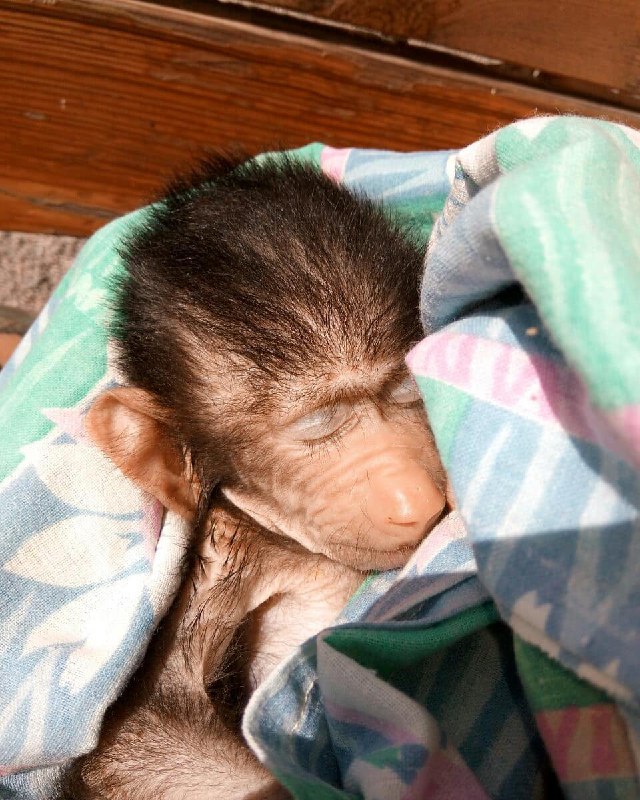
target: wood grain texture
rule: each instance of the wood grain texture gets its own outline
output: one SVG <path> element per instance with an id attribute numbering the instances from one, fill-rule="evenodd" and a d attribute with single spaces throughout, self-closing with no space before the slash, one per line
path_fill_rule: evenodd
<path id="1" fill-rule="evenodd" d="M 500 125 L 537 112 L 571 112 L 606 116 L 640 126 L 640 116 L 544 92 L 465 76 L 357 47 L 289 35 L 234 21 L 132 0 L 103 0 L 99 3 L 77 0 L 0 1 L 0 95 L 4 109 L 0 139 L 0 229 L 87 234 L 110 218 L 146 202 L 170 173 L 204 148 L 227 147 L 238 142 L 253 153 L 278 145 L 292 147 L 319 140 L 337 146 L 372 147 L 405 150 L 452 148 L 467 144 Z"/>
<path id="2" fill-rule="evenodd" d="M 609 96 L 612 102 L 640 109 L 640 4 L 635 0 L 616 0 L 610 3 L 599 0 L 563 0 L 559 2 L 542 2 L 538 0 L 411 0 L 405 3 L 394 0 L 256 0 L 255 5 L 289 10 L 313 18 L 351 25 L 399 40 L 414 40 L 445 51 L 484 57 L 488 66 L 517 66 L 529 71 L 542 83 L 550 76 L 559 76 L 601 88 L 600 96 Z"/>

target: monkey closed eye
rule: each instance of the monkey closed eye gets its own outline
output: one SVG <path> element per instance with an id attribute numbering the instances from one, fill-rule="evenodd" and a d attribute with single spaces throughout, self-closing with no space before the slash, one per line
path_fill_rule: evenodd
<path id="1" fill-rule="evenodd" d="M 355 420 L 354 408 L 349 403 L 339 403 L 339 404 L 323 407 L 303 416 L 288 426 L 287 431 L 293 439 L 304 442 L 314 442 L 330 438 L 346 427 Z"/>
<path id="2" fill-rule="evenodd" d="M 391 402 L 401 405 L 415 405 L 422 406 L 422 398 L 418 387 L 413 377 L 409 374 L 405 379 L 391 388 L 389 392 L 389 397 Z"/>

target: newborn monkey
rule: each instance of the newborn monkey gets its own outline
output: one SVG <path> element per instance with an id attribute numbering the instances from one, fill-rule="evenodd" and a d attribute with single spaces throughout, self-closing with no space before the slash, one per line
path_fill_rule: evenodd
<path id="1" fill-rule="evenodd" d="M 422 256 L 374 203 L 356 196 L 310 167 L 281 157 L 238 164 L 222 160 L 206 163 L 198 173 L 174 185 L 166 200 L 152 208 L 146 224 L 122 248 L 128 274 L 119 292 L 115 327 L 120 366 L 129 386 L 106 393 L 96 401 L 86 420 L 91 436 L 124 473 L 193 525 L 196 557 L 174 608 L 157 635 L 139 673 L 108 716 L 97 752 L 81 759 L 71 779 L 75 797 L 133 798 L 198 796 L 251 797 L 284 797 L 242 743 L 238 723 L 248 695 L 268 670 L 269 647 L 275 660 L 331 621 L 358 582 L 354 571 L 401 566 L 446 509 L 446 480 L 417 390 L 404 364 L 404 354 L 421 336 L 417 305 Z M 131 752 L 147 752 L 175 775 L 196 774 L 193 782 L 137 784 L 146 761 L 126 761 Z M 310 617 L 309 629 L 289 630 L 291 619 Z M 217 789 L 203 775 L 220 775 Z"/>
<path id="2" fill-rule="evenodd" d="M 90 427 L 97 442 L 120 468 L 167 507 L 201 525 L 215 496 L 221 493 L 243 513 L 268 530 L 299 542 L 308 550 L 362 570 L 400 566 L 441 515 L 445 504 L 445 477 L 417 390 L 404 363 L 404 354 L 421 336 L 417 302 L 422 255 L 372 201 L 357 197 L 311 167 L 281 157 L 236 164 L 220 161 L 206 164 L 198 174 L 173 186 L 167 199 L 153 208 L 145 228 L 132 236 L 123 249 L 129 275 L 121 289 L 115 334 L 121 343 L 120 365 L 131 386 L 103 395 L 91 410 Z"/>

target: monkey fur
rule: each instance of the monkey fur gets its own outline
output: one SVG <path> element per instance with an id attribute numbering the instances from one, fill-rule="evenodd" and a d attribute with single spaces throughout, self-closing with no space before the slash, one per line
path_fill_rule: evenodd
<path id="1" fill-rule="evenodd" d="M 78 760 L 66 777 L 65 797 L 134 800 L 187 797 L 286 798 L 242 742 L 239 723 L 248 696 L 277 660 L 332 620 L 368 569 L 400 566 L 447 508 L 446 480 L 417 390 L 406 369 L 403 356 L 420 337 L 418 290 L 422 266 L 421 251 L 378 205 L 341 187 L 314 167 L 281 155 L 242 162 L 216 157 L 172 185 L 166 197 L 149 209 L 145 222 L 121 246 L 127 273 L 117 289 L 113 333 L 118 343 L 118 363 L 128 386 L 102 395 L 88 414 L 87 428 L 97 444 L 132 479 L 192 524 L 194 547 L 179 597 L 153 640 L 144 663 L 107 716 L 97 751 Z M 307 629 L 287 630 L 295 617 L 310 618 Z"/>

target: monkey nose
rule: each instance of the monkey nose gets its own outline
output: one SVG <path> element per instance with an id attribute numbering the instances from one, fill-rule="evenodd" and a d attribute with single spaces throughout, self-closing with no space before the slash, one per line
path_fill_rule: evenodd
<path id="1" fill-rule="evenodd" d="M 431 477 L 420 465 L 416 464 L 391 474 L 383 473 L 370 478 L 369 495 L 367 505 L 368 516 L 376 529 L 394 540 L 397 545 L 415 544 L 433 527 L 441 515 L 446 501 L 443 491 L 439 489 Z"/>

